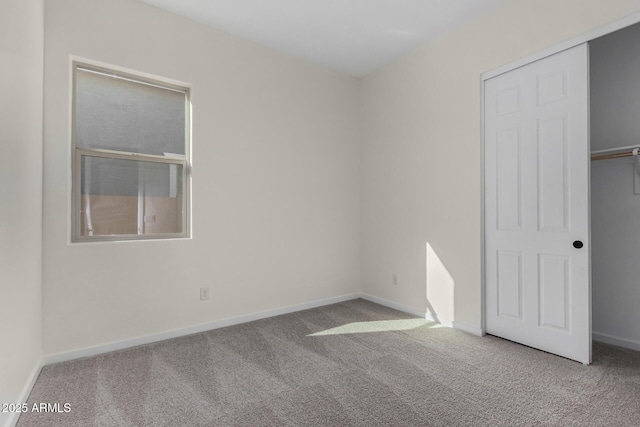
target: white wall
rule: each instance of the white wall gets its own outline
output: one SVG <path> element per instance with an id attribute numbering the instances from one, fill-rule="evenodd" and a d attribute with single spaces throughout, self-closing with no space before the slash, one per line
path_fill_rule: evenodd
<path id="1" fill-rule="evenodd" d="M 0 357 L 0 403 L 19 403 L 32 374 L 37 371 L 42 354 L 42 187 L 42 110 L 43 0 L 10 0 L 3 2 L 0 15 L 0 301 L 0 323 L 2 330 Z M 10 414 L 0 412 L 0 426 L 8 422 Z"/>
<path id="2" fill-rule="evenodd" d="M 640 271 L 640 195 L 634 195 L 634 168 L 632 159 L 626 158 L 592 162 L 591 176 L 592 192 L 592 264 L 593 326 L 594 338 L 608 340 L 614 337 L 624 340 L 616 344 L 640 349 Z M 591 140 L 592 150 L 620 147 L 640 144 L 640 25 L 636 25 L 593 41 L 590 47 L 591 111 Z"/>
<path id="3" fill-rule="evenodd" d="M 431 288 L 429 303 L 437 315 L 453 311 L 443 322 L 454 321 L 477 332 L 481 326 L 481 157 L 481 121 L 480 78 L 481 74 L 640 10 L 640 0 L 618 0 L 612 1 L 586 0 L 507 0 L 496 9 L 444 34 L 383 69 L 365 78 L 363 82 L 362 217 L 362 279 L 365 292 L 420 310 L 427 309 L 427 287 Z M 391 279 L 393 272 L 398 274 L 399 284 L 394 286 Z M 427 265 L 433 265 L 438 271 L 427 273 Z M 449 306 L 452 292 L 455 299 L 452 311 Z M 428 252 L 434 261 L 426 262 Z"/>
<path id="4" fill-rule="evenodd" d="M 253 44 L 133 0 L 47 0 L 45 16 L 44 283 L 45 354 L 57 353 L 236 316 L 360 291 L 359 266 L 359 81 Z M 70 176 L 70 54 L 192 84 L 193 124 L 193 232 L 190 240 L 79 244 L 69 244 Z M 211 301 L 199 302 L 199 287 L 211 287 Z"/>

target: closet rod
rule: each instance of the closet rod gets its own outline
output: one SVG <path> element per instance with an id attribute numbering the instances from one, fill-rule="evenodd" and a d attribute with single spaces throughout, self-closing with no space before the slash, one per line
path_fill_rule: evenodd
<path id="1" fill-rule="evenodd" d="M 634 156 L 634 151 L 629 151 L 631 152 L 624 152 L 620 153 L 608 154 L 599 155 L 591 156 L 591 161 L 600 160 L 611 159 L 615 158 L 628 157 Z"/>
<path id="2" fill-rule="evenodd" d="M 631 146 L 629 147 L 621 147 L 617 149 L 600 150 L 592 152 L 591 160 L 601 160 L 626 157 L 638 156 L 640 149 L 635 146 Z M 628 149 L 633 147 L 633 150 L 629 151 L 620 151 L 621 150 Z M 619 152 L 615 152 L 611 153 L 611 151 L 617 151 Z"/>

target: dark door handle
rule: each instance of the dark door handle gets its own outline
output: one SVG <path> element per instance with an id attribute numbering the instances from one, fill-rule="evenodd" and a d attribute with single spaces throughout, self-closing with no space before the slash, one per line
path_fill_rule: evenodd
<path id="1" fill-rule="evenodd" d="M 577 240 L 573 242 L 573 247 L 577 249 L 581 249 L 584 246 L 582 241 Z"/>

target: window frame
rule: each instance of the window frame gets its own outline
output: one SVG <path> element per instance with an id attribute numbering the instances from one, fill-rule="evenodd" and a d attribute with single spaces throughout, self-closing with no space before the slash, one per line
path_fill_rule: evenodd
<path id="1" fill-rule="evenodd" d="M 117 67 L 98 64 L 84 60 L 71 59 L 71 169 L 72 173 L 71 192 L 71 243 L 94 242 L 103 242 L 180 239 L 190 238 L 191 234 L 191 89 L 190 85 L 170 81 L 145 74 L 130 71 Z M 76 77 L 78 69 L 164 89 L 183 93 L 185 97 L 185 133 L 184 137 L 185 151 L 184 158 L 104 149 L 88 148 L 80 148 L 76 146 Z M 82 235 L 82 197 L 81 193 L 82 161 L 82 156 L 89 157 L 178 165 L 182 166 L 182 233 L 129 234 L 101 235 L 100 236 Z"/>

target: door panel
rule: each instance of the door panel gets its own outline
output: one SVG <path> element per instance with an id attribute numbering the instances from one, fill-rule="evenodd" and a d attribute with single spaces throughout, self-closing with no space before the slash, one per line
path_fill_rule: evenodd
<path id="1" fill-rule="evenodd" d="M 521 179 L 520 175 L 521 165 L 521 148 L 519 130 L 515 128 L 504 130 L 498 133 L 496 151 L 497 183 L 498 187 L 497 194 L 498 230 L 521 230 Z"/>
<path id="2" fill-rule="evenodd" d="M 522 253 L 516 252 L 498 251 L 498 275 L 497 279 L 498 305 L 498 316 L 509 316 L 513 318 L 523 320 L 522 311 L 523 285 Z"/>
<path id="3" fill-rule="evenodd" d="M 538 134 L 539 160 L 538 164 L 539 190 L 538 194 L 539 214 L 539 231 L 568 231 L 568 197 L 567 178 L 568 174 L 567 147 L 565 124 L 566 115 L 538 121 Z"/>
<path id="4" fill-rule="evenodd" d="M 550 327 L 569 332 L 568 326 L 570 325 L 569 316 L 570 291 L 571 283 L 569 278 L 570 266 L 570 258 L 565 256 L 560 256 L 544 254 L 539 254 L 539 298 L 540 302 L 539 313 L 540 326 Z"/>
<path id="5" fill-rule="evenodd" d="M 485 81 L 485 312 L 486 332 L 585 363 L 591 360 L 589 238 L 589 193 L 588 90 L 588 53 L 586 43 Z M 573 248 L 573 240 L 580 240 L 585 245 L 580 249 Z"/>

